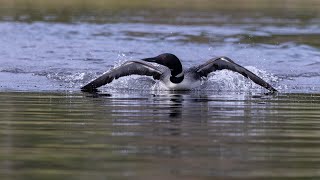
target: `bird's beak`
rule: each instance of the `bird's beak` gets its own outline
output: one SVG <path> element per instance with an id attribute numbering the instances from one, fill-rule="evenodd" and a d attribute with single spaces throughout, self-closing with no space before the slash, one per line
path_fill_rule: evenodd
<path id="1" fill-rule="evenodd" d="M 157 61 L 157 59 L 153 57 L 151 58 L 147 58 L 141 59 L 144 61 L 156 63 Z"/>

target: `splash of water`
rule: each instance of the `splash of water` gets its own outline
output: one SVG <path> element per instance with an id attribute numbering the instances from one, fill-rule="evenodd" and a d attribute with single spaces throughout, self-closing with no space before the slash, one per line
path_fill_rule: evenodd
<path id="1" fill-rule="evenodd" d="M 194 90 L 217 91 L 255 91 L 264 89 L 254 83 L 250 80 L 237 73 L 226 70 L 222 70 L 211 74 L 207 79 L 203 81 L 200 87 L 194 89 Z M 164 91 L 168 90 L 163 84 L 158 81 L 156 81 L 149 77 L 143 76 L 132 75 L 132 76 L 123 77 L 113 81 L 112 83 L 106 85 L 101 88 L 103 90 L 115 90 L 119 89 L 124 90 L 124 89 L 129 90 L 143 90 L 160 91 Z M 258 69 L 254 67 L 246 67 L 251 71 L 266 81 L 272 84 L 275 84 L 279 82 L 279 78 L 278 77 L 263 70 Z M 77 78 L 92 76 L 94 74 L 87 75 L 82 73 L 81 76 L 74 76 Z M 117 64 L 120 65 L 121 63 Z"/>

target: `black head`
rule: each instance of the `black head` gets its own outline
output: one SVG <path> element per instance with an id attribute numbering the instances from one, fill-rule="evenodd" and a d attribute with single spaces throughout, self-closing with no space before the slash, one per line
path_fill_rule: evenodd
<path id="1" fill-rule="evenodd" d="M 167 53 L 163 53 L 165 54 L 161 54 L 155 57 L 142 59 L 143 60 L 148 62 L 152 62 L 157 63 L 163 65 L 167 67 L 171 70 L 171 75 L 174 76 L 181 75 L 182 71 L 183 73 L 183 68 L 181 63 L 179 59 L 173 54 Z"/>

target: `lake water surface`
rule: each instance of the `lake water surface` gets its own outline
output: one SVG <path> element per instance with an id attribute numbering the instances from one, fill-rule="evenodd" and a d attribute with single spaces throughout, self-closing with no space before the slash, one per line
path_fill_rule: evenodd
<path id="1" fill-rule="evenodd" d="M 244 0 L 242 4 L 228 3 L 218 0 L 213 1 L 191 0 L 186 3 L 173 3 L 169 1 L 147 1 L 135 0 L 128 3 L 94 0 L 90 3 L 73 0 L 67 2 L 33 1 L 20 0 L 15 2 L 0 0 L 0 179 L 219 179 L 320 179 L 320 25 L 320 3 L 310 0 L 303 3 L 296 1 L 266 1 Z M 235 73 L 224 71 L 216 72 L 196 90 L 185 92 L 169 92 L 158 89 L 157 83 L 148 77 L 131 76 L 119 79 L 104 87 L 96 94 L 83 93 L 79 90 L 82 85 L 116 65 L 125 61 L 154 56 L 166 52 L 174 53 L 181 59 L 185 67 L 196 65 L 216 56 L 227 56 L 256 73 L 279 90 L 278 94 L 268 95 L 265 90 L 253 84 L 248 80 Z"/>

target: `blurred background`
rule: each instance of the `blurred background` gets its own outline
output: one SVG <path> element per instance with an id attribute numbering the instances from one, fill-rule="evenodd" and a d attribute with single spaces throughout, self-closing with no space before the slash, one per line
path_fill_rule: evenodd
<path id="1" fill-rule="evenodd" d="M 193 15 L 200 18 L 206 15 L 225 14 L 237 19 L 245 17 L 262 17 L 285 18 L 306 20 L 310 20 L 319 17 L 319 12 L 320 2 L 316 0 L 308 0 L 304 1 L 296 0 L 210 0 L 184 0 L 180 1 L 164 0 L 137 0 L 127 1 L 105 0 L 93 0 L 89 1 L 83 0 L 72 0 L 68 1 L 58 0 L 54 1 L 46 0 L 0 0 L 1 10 L 0 15 L 2 21 L 11 21 L 32 22 L 36 21 L 69 22 L 91 22 L 95 23 L 118 22 L 126 22 L 130 21 L 139 22 L 168 23 L 181 23 L 179 17 L 189 17 Z"/>

